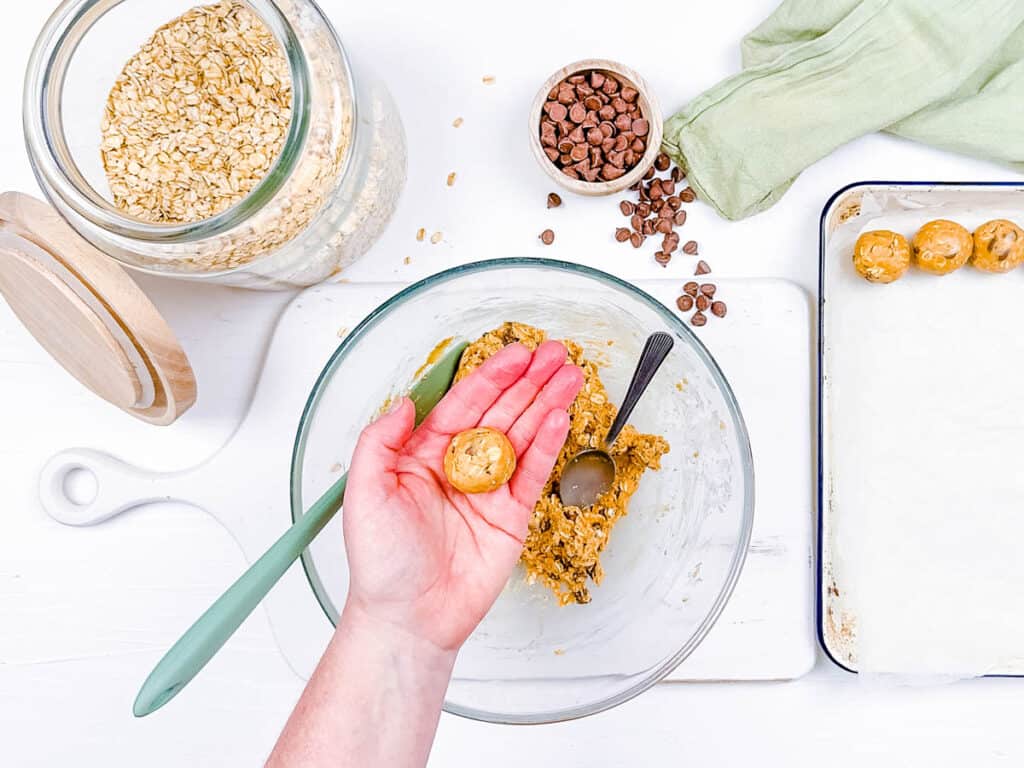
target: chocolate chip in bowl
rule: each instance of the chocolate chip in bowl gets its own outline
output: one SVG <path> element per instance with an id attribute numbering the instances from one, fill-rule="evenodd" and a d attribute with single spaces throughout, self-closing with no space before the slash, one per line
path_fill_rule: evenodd
<path id="1" fill-rule="evenodd" d="M 619 63 L 603 59 L 587 59 L 570 64 L 554 73 L 540 89 L 531 108 L 529 124 L 531 147 L 538 162 L 551 179 L 565 188 L 579 194 L 595 196 L 620 192 L 638 181 L 655 162 L 662 140 L 662 117 L 655 98 L 644 80 L 633 70 Z"/>

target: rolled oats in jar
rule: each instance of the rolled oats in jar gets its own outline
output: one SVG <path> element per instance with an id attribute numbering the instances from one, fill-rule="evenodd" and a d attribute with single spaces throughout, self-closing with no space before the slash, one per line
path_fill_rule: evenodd
<path id="1" fill-rule="evenodd" d="M 218 0 L 202 5 L 178 1 L 154 4 L 139 0 L 68 0 L 51 18 L 38 41 L 29 65 L 24 116 L 31 161 L 47 197 L 80 233 L 105 252 L 129 266 L 158 274 L 210 279 L 251 288 L 281 288 L 311 285 L 339 274 L 372 246 L 392 215 L 405 180 L 405 135 L 395 106 L 382 84 L 355 79 L 337 35 L 315 4 L 307 0 Z M 57 85 L 58 98 L 46 97 Z"/>

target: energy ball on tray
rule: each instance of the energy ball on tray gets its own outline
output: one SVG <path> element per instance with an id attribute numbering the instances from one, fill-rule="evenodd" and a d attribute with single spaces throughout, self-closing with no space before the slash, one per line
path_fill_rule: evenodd
<path id="1" fill-rule="evenodd" d="M 911 245 L 915 263 L 923 270 L 934 275 L 946 275 L 962 267 L 972 255 L 974 248 L 974 240 L 966 228 L 955 222 L 941 219 L 926 223 L 914 236 Z"/>
<path id="2" fill-rule="evenodd" d="M 974 233 L 974 246 L 973 265 L 977 268 L 990 273 L 1003 273 L 1011 271 L 1024 262 L 1024 230 L 1008 220 L 996 219 L 981 225 Z"/>
<path id="3" fill-rule="evenodd" d="M 890 283 L 901 277 L 909 267 L 911 258 L 910 247 L 906 239 L 900 234 L 886 230 L 876 230 L 863 233 L 856 242 L 853 258 L 854 265 L 858 273 L 869 281 L 879 283 Z"/>
<path id="4" fill-rule="evenodd" d="M 512 445 L 504 433 L 490 428 L 478 427 L 461 432 L 452 438 L 444 458 L 444 472 L 450 483 L 458 490 L 468 494 L 486 493 L 497 489 L 509 481 L 516 468 L 516 455 Z"/>

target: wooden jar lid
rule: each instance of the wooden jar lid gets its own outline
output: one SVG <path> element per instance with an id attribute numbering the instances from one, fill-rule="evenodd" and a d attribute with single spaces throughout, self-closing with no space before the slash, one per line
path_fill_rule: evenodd
<path id="1" fill-rule="evenodd" d="M 46 203 L 20 192 L 0 193 L 0 290 L 12 309 L 41 345 L 71 374 L 100 397 L 144 421 L 160 425 L 171 424 L 196 401 L 196 382 L 191 366 L 173 332 L 148 298 L 120 266 L 81 237 Z"/>

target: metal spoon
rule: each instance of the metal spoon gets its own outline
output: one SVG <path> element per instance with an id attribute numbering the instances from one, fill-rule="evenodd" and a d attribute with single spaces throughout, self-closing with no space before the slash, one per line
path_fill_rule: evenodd
<path id="1" fill-rule="evenodd" d="M 613 486 L 616 470 L 614 461 L 608 451 L 627 422 L 637 403 L 674 345 L 673 337 L 668 333 L 656 332 L 648 338 L 619 411 L 604 440 L 604 447 L 580 452 L 568 461 L 563 470 L 559 482 L 559 495 L 566 506 L 586 507 L 592 504 Z"/>

